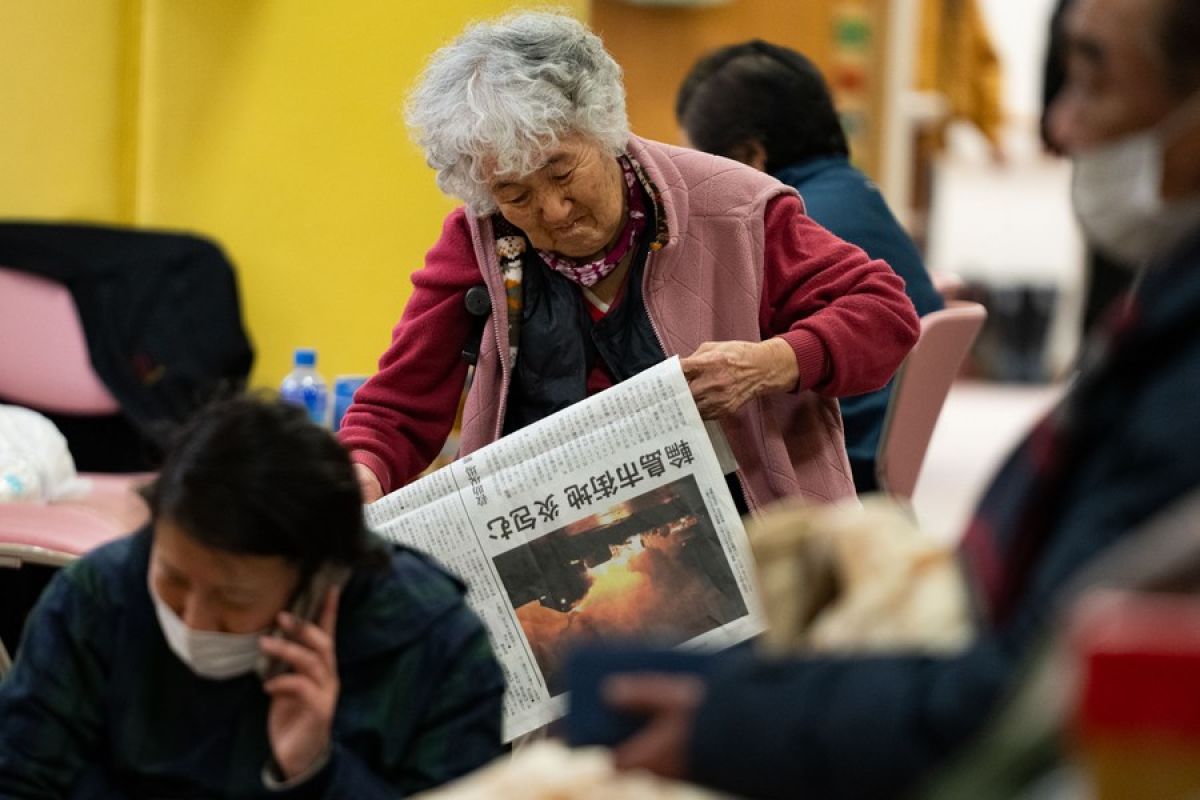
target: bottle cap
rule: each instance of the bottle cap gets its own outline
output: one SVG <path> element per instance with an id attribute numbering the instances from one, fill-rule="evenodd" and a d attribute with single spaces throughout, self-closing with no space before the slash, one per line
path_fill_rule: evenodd
<path id="1" fill-rule="evenodd" d="M 316 351 L 311 348 L 297 348 L 294 352 L 294 365 L 300 367 L 311 367 L 315 366 L 316 360 Z"/>

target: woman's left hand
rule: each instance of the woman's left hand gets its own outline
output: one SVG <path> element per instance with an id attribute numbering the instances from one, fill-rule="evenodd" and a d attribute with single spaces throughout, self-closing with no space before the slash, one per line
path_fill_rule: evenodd
<path id="1" fill-rule="evenodd" d="M 681 366 L 701 415 L 704 419 L 715 419 L 732 414 L 754 397 L 774 392 L 785 392 L 793 389 L 799 379 L 799 372 L 794 351 L 785 340 L 773 338 L 759 343 L 739 341 L 705 342 L 691 355 L 681 359 Z"/>
<path id="2" fill-rule="evenodd" d="M 317 624 L 299 619 L 287 612 L 280 612 L 278 619 L 286 637 L 262 637 L 261 648 L 266 655 L 284 660 L 293 670 L 264 682 L 264 689 L 271 699 L 268 714 L 268 736 L 275 761 L 285 779 L 291 779 L 314 767 L 327 753 L 331 745 L 332 723 L 340 688 L 334 647 L 339 588 L 332 586 L 327 595 Z"/>

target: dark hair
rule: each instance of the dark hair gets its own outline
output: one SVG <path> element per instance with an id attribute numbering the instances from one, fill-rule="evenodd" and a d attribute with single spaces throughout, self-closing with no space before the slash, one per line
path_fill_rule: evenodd
<path id="1" fill-rule="evenodd" d="M 155 520 L 167 518 L 198 542 L 217 549 L 242 554 L 280 556 L 297 564 L 305 574 L 327 561 L 350 565 L 378 563 L 378 546 L 365 530 L 359 487 L 347 453 L 328 432 L 311 423 L 303 410 L 263 396 L 242 395 L 209 404 L 179 429 L 156 480 L 143 492 Z"/>
<path id="2" fill-rule="evenodd" d="M 1200 88 L 1200 3 L 1195 0 L 1167 0 L 1161 8 L 1160 37 L 1168 83 L 1171 89 L 1181 95 L 1188 95 Z"/>
<path id="3" fill-rule="evenodd" d="M 793 50 L 758 40 L 754 40 L 716 50 L 697 62 L 682 83 L 677 96 L 675 117 L 697 149 L 730 157 L 737 147 L 752 139 L 761 143 L 767 154 L 766 171 L 771 172 L 807 158 L 834 155 L 848 155 L 848 146 L 827 86 L 819 70 L 808 58 Z"/>

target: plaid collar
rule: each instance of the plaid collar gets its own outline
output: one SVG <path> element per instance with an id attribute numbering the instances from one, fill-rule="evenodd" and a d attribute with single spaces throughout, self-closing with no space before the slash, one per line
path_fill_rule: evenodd
<path id="1" fill-rule="evenodd" d="M 1037 424 L 1000 470 L 977 509 L 964 534 L 960 556 L 973 578 L 982 613 L 995 625 L 1003 624 L 1015 610 L 1045 544 L 1053 538 L 1069 482 L 1093 453 L 1092 442 L 1100 441 L 1125 414 L 1130 393 L 1179 350 L 1195 341 L 1195 317 L 1200 311 L 1200 230 L 1185 247 L 1176 248 L 1174 257 L 1147 271 L 1136 293 L 1117 299 L 1087 342 L 1079 373 L 1063 401 Z"/>

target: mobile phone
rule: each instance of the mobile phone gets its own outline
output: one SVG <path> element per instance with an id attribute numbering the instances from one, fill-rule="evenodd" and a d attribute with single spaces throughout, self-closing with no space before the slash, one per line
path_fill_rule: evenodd
<path id="1" fill-rule="evenodd" d="M 350 568 L 339 564 L 325 563 L 315 571 L 304 586 L 299 589 L 288 608 L 289 613 L 298 620 L 313 623 L 318 621 L 330 588 L 344 586 L 350 575 Z M 291 670 L 291 666 L 284 660 L 262 654 L 256 670 L 264 681 Z M 292 638 L 288 632 L 275 624 L 267 635 L 285 638 Z"/>

